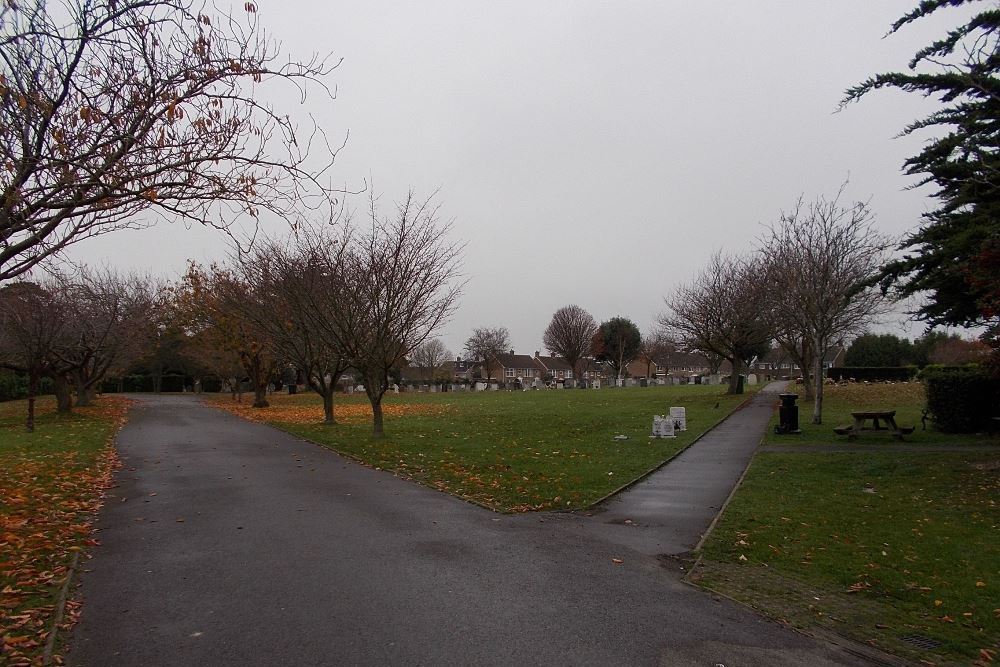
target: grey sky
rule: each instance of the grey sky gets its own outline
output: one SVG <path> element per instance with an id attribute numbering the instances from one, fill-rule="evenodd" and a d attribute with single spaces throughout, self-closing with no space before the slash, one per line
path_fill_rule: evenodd
<path id="1" fill-rule="evenodd" d="M 411 186 L 424 195 L 439 186 L 442 218 L 454 220 L 454 236 L 468 242 L 464 269 L 469 280 L 458 314 L 442 332 L 444 342 L 457 353 L 473 326 L 507 326 L 519 353 L 541 349 L 541 333 L 556 308 L 576 302 L 600 320 L 625 314 L 646 330 L 661 309 L 663 295 L 699 270 L 713 250 L 746 251 L 765 224 L 800 196 L 831 195 L 849 175 L 848 197 L 871 200 L 881 231 L 897 236 L 911 228 L 932 204 L 927 190 L 903 191 L 914 180 L 901 174 L 900 164 L 920 147 L 920 138 L 892 139 L 902 126 L 933 107 L 932 103 L 891 91 L 873 97 L 840 113 L 832 113 L 846 88 L 877 72 L 904 67 L 912 53 L 957 23 L 956 11 L 946 11 L 884 40 L 890 22 L 916 4 L 916 0 L 789 0 L 709 2 L 368 2 L 353 3 L 258 0 L 260 18 L 296 58 L 327 51 L 345 60 L 329 81 L 339 89 L 334 102 L 314 93 L 306 104 L 333 139 L 351 133 L 334 170 L 335 181 L 355 188 L 371 176 L 387 204 Z M 83 243 L 71 252 L 73 259 L 156 270 L 172 277 L 182 271 L 187 257 L 206 261 L 224 256 L 227 242 L 218 232 L 161 224 L 153 229 L 116 234 Z"/>

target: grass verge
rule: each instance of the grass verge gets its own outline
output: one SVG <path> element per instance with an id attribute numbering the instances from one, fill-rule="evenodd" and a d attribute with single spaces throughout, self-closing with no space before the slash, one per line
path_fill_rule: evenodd
<path id="1" fill-rule="evenodd" d="M 702 549 L 702 561 L 691 580 L 744 602 L 800 628 L 821 627 L 927 664 L 987 664 L 1000 650 L 1000 448 L 997 453 L 967 452 L 943 453 L 761 453 L 755 458 L 741 487 Z M 938 646 L 925 651 L 911 643 L 915 635 Z"/>
<path id="2" fill-rule="evenodd" d="M 385 469 L 496 510 L 513 512 L 584 508 L 671 457 L 741 403 L 747 396 L 727 396 L 719 385 L 581 390 L 388 395 L 385 402 L 386 438 L 377 441 L 371 437 L 370 409 L 364 396 L 338 396 L 337 426 L 323 426 L 320 401 L 315 395 L 274 396 L 271 408 L 255 409 L 222 396 L 209 397 L 217 405 L 251 419 L 264 422 L 333 449 L 376 468 Z M 671 440 L 649 440 L 653 414 L 665 414 L 672 405 L 687 408 L 688 430 Z M 613 440 L 616 435 L 628 435 L 628 440 Z"/>
<path id="3" fill-rule="evenodd" d="M 905 442 L 917 445 L 960 445 L 992 443 L 1000 445 L 1000 438 L 995 436 L 991 438 L 981 434 L 950 434 L 934 430 L 932 423 L 928 421 L 926 430 L 922 430 L 921 417 L 926 401 L 924 384 L 919 382 L 893 383 L 829 385 L 824 390 L 823 424 L 817 425 L 811 423 L 813 402 L 799 399 L 801 435 L 778 435 L 773 432 L 777 417 L 772 422 L 765 437 L 765 445 L 854 444 L 870 444 L 874 446 L 896 442 L 887 431 L 862 433 L 858 439 L 849 441 L 846 436 L 838 436 L 833 431 L 833 427 L 853 424 L 852 411 L 896 411 L 895 420 L 900 427 L 914 426 L 916 430 L 905 438 Z M 802 387 L 793 387 L 789 390 L 802 396 Z"/>
<path id="4" fill-rule="evenodd" d="M 39 399 L 35 433 L 24 431 L 25 402 L 17 401 L 0 404 L 0 541 L 4 545 L 0 557 L 0 665 L 40 665 L 52 627 L 59 594 L 70 575 L 70 566 L 75 554 L 96 543 L 92 536 L 92 522 L 117 461 L 111 442 L 125 418 L 128 401 L 117 397 L 102 397 L 93 408 L 77 408 L 72 416 L 57 416 L 53 399 Z M 75 622 L 79 604 L 69 599 L 59 628 L 64 630 Z M 62 664 L 57 645 L 51 662 Z"/>

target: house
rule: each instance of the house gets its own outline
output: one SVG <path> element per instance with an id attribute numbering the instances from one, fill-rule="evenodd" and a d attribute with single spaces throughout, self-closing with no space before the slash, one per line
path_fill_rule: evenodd
<path id="1" fill-rule="evenodd" d="M 614 378 L 614 371 L 609 363 L 595 360 L 594 358 L 589 357 L 581 360 L 580 364 L 582 368 L 583 379 L 588 380 L 594 380 L 607 381 L 608 378 Z"/>
<path id="2" fill-rule="evenodd" d="M 721 364 L 719 368 L 713 369 L 712 364 L 705 355 L 699 353 L 689 352 L 675 351 L 670 353 L 666 361 L 669 365 L 668 370 L 668 374 L 673 377 L 682 377 L 699 376 L 711 374 L 713 370 L 717 373 L 722 373 Z M 728 371 L 729 366 L 727 362 L 726 366 Z"/>
<path id="3" fill-rule="evenodd" d="M 752 371 L 757 374 L 765 381 L 795 378 L 803 375 L 802 371 L 784 348 L 776 346 L 752 365 Z M 822 363 L 824 374 L 829 368 L 843 365 L 846 351 L 843 345 L 836 345 L 827 350 Z"/>
<path id="4" fill-rule="evenodd" d="M 534 363 L 534 358 L 528 355 L 520 355 L 511 350 L 509 354 L 496 355 L 490 362 L 492 379 L 504 382 L 513 382 L 520 380 L 526 384 L 542 376 L 542 370 Z M 484 363 L 478 369 L 479 377 L 486 378 L 487 374 Z"/>
<path id="5" fill-rule="evenodd" d="M 539 351 L 535 351 L 534 362 L 541 372 L 541 378 L 550 378 L 557 381 L 573 378 L 573 370 L 569 363 L 564 359 L 560 357 L 550 356 L 541 356 Z"/>
<path id="6" fill-rule="evenodd" d="M 669 355 L 664 355 L 663 358 L 647 360 L 643 358 L 637 358 L 630 362 L 626 367 L 626 376 L 636 378 L 666 378 L 670 369 Z"/>
<path id="7" fill-rule="evenodd" d="M 457 356 L 454 361 L 445 362 L 443 366 L 448 372 L 453 381 L 461 383 L 469 382 L 473 380 L 476 366 L 474 362 L 467 360 L 463 360 L 461 356 Z"/>

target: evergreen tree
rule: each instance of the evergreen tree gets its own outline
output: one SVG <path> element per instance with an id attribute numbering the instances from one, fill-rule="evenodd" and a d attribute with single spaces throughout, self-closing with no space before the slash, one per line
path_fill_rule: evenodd
<path id="1" fill-rule="evenodd" d="M 612 367 L 616 378 L 624 378 L 627 365 L 638 356 L 641 340 L 641 335 L 637 326 L 630 319 L 623 317 L 614 317 L 601 324 L 593 337 L 592 352 L 597 360 L 609 363 Z"/>
<path id="2" fill-rule="evenodd" d="M 998 156 L 1000 132 L 1000 8 L 993 1 L 964 24 L 917 52 L 909 63 L 909 72 L 882 73 L 847 91 L 841 107 L 876 89 L 893 88 L 939 99 L 943 107 L 903 128 L 902 136 L 925 130 L 939 130 L 941 134 L 926 143 L 922 151 L 904 162 L 904 172 L 920 178 L 913 187 L 933 183 L 940 206 L 926 214 L 920 227 L 905 238 L 900 247 L 903 255 L 884 266 L 880 278 L 884 290 L 894 285 L 902 297 L 926 292 L 929 297 L 916 313 L 931 325 L 987 325 L 996 328 L 998 318 L 996 292 L 1000 269 L 994 258 L 1000 245 L 1000 160 Z M 925 0 L 893 24 L 890 34 L 938 10 L 969 5 L 982 0 Z"/>

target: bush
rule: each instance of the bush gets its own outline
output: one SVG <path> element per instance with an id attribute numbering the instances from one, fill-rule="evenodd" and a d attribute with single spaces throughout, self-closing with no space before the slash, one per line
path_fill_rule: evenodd
<path id="1" fill-rule="evenodd" d="M 0 370 L 0 402 L 26 398 L 28 391 L 28 381 L 27 377 L 19 373 L 6 370 Z M 37 393 L 36 395 L 41 396 L 53 393 L 53 385 L 51 379 L 42 377 L 40 381 Z"/>
<path id="2" fill-rule="evenodd" d="M 212 393 L 221 392 L 223 387 L 222 379 L 212 376 L 211 377 L 202 378 L 202 383 L 201 387 L 203 392 L 207 392 Z"/>
<path id="3" fill-rule="evenodd" d="M 827 377 L 837 381 L 843 381 L 850 380 L 875 382 L 884 381 L 910 381 L 917 375 L 917 366 L 901 366 L 899 367 L 831 367 L 827 372 Z"/>
<path id="4" fill-rule="evenodd" d="M 986 370 L 976 367 L 969 368 L 930 370 L 923 375 L 926 384 L 927 406 L 936 428 L 944 432 L 969 433 L 988 429 L 991 417 L 1000 415 L 1000 379 L 991 376 Z"/>

